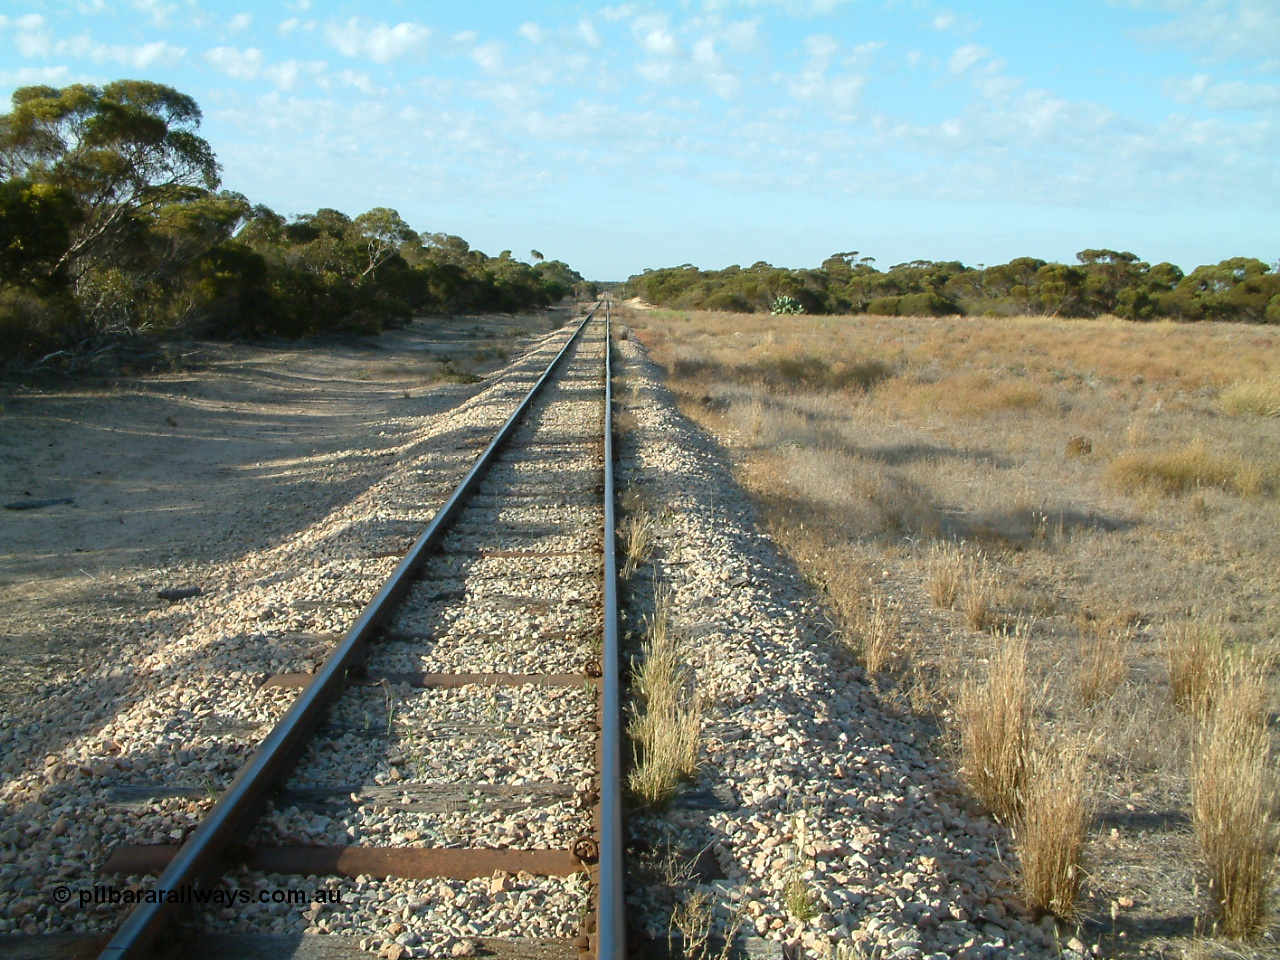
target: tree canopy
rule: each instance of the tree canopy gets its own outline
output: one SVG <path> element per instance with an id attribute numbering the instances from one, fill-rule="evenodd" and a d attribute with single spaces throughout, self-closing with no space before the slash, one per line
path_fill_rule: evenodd
<path id="1" fill-rule="evenodd" d="M 793 270 L 758 262 L 745 269 L 735 264 L 718 271 L 703 271 L 688 264 L 643 272 L 628 279 L 624 293 L 665 307 L 751 312 L 775 310 L 780 297 L 797 302 L 804 313 L 905 315 L 984 314 L 1034 314 L 1068 317 L 1116 316 L 1127 319 L 1222 320 L 1280 324 L 1280 272 L 1258 259 L 1239 257 L 1200 267 L 1186 275 L 1171 263 L 1147 264 L 1130 252 L 1101 249 L 1080 250 L 1074 264 L 1051 263 L 1027 256 L 987 267 L 970 267 L 956 261 L 913 260 L 878 271 L 872 258 L 855 251 L 831 254 L 818 268 Z"/>
<path id="2" fill-rule="evenodd" d="M 415 231 L 393 208 L 377 207 L 353 217 L 330 207 L 288 218 L 235 192 L 218 191 L 220 169 L 212 148 L 198 133 L 202 113 L 193 99 L 169 87 L 148 81 L 120 80 L 102 86 L 24 87 L 13 93 L 11 112 L 0 116 L 0 354 L 19 355 L 89 346 L 106 337 L 141 334 L 306 336 L 329 331 L 372 332 L 406 320 L 416 311 L 511 310 L 547 305 L 572 292 L 584 279 L 567 265 L 532 251 L 535 266 L 514 259 L 508 250 L 492 258 L 448 234 Z"/>
<path id="3" fill-rule="evenodd" d="M 118 80 L 101 88 L 78 84 L 59 89 L 46 86 L 23 87 L 13 94 L 14 111 L 0 118 L 0 173 L 8 181 L 23 181 L 63 190 L 74 199 L 79 215 L 58 264 L 78 279 L 111 242 L 117 241 L 163 205 L 218 187 L 219 169 L 211 146 L 195 133 L 202 115 L 194 100 L 169 87 L 148 81 Z"/>

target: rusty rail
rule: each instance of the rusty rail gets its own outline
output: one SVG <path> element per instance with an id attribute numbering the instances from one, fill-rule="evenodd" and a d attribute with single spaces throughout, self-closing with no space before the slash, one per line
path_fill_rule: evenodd
<path id="1" fill-rule="evenodd" d="M 610 302 L 605 300 L 604 512 L 604 549 L 601 752 L 600 854 L 597 893 L 597 960 L 624 960 L 626 933 L 624 903 L 621 774 L 621 668 L 618 637 L 618 610 L 614 500 L 614 463 L 612 416 L 612 350 Z"/>

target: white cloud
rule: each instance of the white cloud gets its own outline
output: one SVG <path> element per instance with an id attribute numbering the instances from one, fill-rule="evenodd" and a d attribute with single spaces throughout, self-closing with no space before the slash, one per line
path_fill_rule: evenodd
<path id="1" fill-rule="evenodd" d="M 1188 104 L 1198 103 L 1212 110 L 1264 110 L 1280 106 L 1280 84 L 1268 83 L 1253 83 L 1242 81 L 1230 81 L 1215 83 L 1210 75 L 1201 73 L 1188 78 L 1173 79 L 1165 82 L 1163 89 L 1164 94 L 1179 103 Z"/>
<path id="2" fill-rule="evenodd" d="M 49 56 L 53 47 L 52 37 L 46 31 L 19 33 L 15 38 L 15 44 L 19 52 L 23 57 L 32 58 Z"/>
<path id="3" fill-rule="evenodd" d="M 12 24 L 20 30 L 27 31 L 37 31 L 44 27 L 46 22 L 43 16 L 39 14 L 32 13 L 13 19 Z"/>
<path id="4" fill-rule="evenodd" d="M 137 45 L 114 45 L 97 42 L 85 34 L 57 42 L 52 52 L 80 59 L 87 59 L 97 63 L 119 63 L 138 69 L 145 69 L 155 65 L 174 66 L 185 57 L 188 49 L 171 44 L 166 40 Z"/>
<path id="5" fill-rule="evenodd" d="M 866 76 L 860 72 L 829 72 L 840 51 L 840 42 L 833 37 L 819 34 L 807 37 L 804 43 L 810 58 L 799 72 L 786 81 L 786 90 L 794 99 L 846 117 L 857 108 L 866 85 Z M 853 54 L 842 61 L 847 65 L 861 65 L 883 45 L 871 41 L 856 48 Z"/>
<path id="6" fill-rule="evenodd" d="M 132 4 L 134 8 L 147 14 L 154 26 L 163 27 L 168 25 L 169 18 L 178 8 L 178 4 L 166 2 L 162 0 L 133 0 Z"/>
<path id="7" fill-rule="evenodd" d="M 240 13 L 231 18 L 227 25 L 228 30 L 232 32 L 240 32 L 248 28 L 252 23 L 254 18 L 252 13 Z"/>
<path id="8" fill-rule="evenodd" d="M 1009 77 L 1000 75 L 998 71 L 1004 64 L 1003 60 L 990 62 L 973 80 L 974 87 L 984 96 L 991 99 L 997 99 L 1011 95 L 1023 86 L 1024 81 L 1020 78 Z"/>
<path id="9" fill-rule="evenodd" d="M 810 58 L 810 69 L 822 71 L 827 68 L 839 49 L 839 41 L 828 35 L 812 35 L 805 38 L 805 46 Z"/>
<path id="10" fill-rule="evenodd" d="M 670 58 L 679 56 L 682 52 L 679 43 L 673 35 L 663 27 L 658 27 L 653 29 L 646 30 L 640 35 L 639 42 L 642 49 L 650 55 L 659 57 Z"/>
<path id="11" fill-rule="evenodd" d="M 69 80 L 69 68 L 64 65 L 54 67 L 26 67 L 13 70 L 0 70 L 0 87 L 16 87 L 32 85 L 47 85 L 56 86 L 64 84 Z"/>
<path id="12" fill-rule="evenodd" d="M 778 7 L 791 14 L 810 16 L 835 12 L 843 4 L 853 2 L 855 0 L 736 0 L 742 5 L 755 8 Z M 708 5 L 709 9 L 723 9 L 731 5 L 727 0 L 717 0 L 717 2 Z"/>
<path id="13" fill-rule="evenodd" d="M 118 61 L 142 69 L 156 64 L 171 66 L 180 61 L 186 54 L 186 48 L 178 47 L 166 41 L 158 41 L 133 47 L 110 47 L 110 56 Z"/>
<path id="14" fill-rule="evenodd" d="M 291 91 L 298 89 L 303 79 L 308 78 L 324 86 L 324 78 L 328 65 L 326 61 L 300 61 L 291 59 L 263 67 L 262 76 L 280 90 Z"/>
<path id="15" fill-rule="evenodd" d="M 1161 0 L 1129 0 L 1134 6 L 1151 7 L 1172 12 L 1173 16 L 1164 24 L 1141 32 L 1139 36 L 1150 42 L 1174 44 L 1204 50 L 1213 58 L 1224 59 L 1236 57 L 1261 59 L 1264 69 L 1280 69 L 1276 54 L 1280 49 L 1280 5 L 1272 0 Z"/>
<path id="16" fill-rule="evenodd" d="M 280 22 L 276 27 L 277 32 L 282 36 L 290 36 L 296 32 L 300 31 L 304 33 L 313 33 L 317 28 L 318 24 L 312 20 L 303 21 L 295 17 Z"/>
<path id="17" fill-rule="evenodd" d="M 716 32 L 732 50 L 742 53 L 754 53 L 758 47 L 760 19 L 741 21 L 734 21 L 716 25 Z"/>
<path id="18" fill-rule="evenodd" d="M 585 19 L 579 22 L 577 29 L 577 33 L 587 45 L 594 49 L 600 48 L 603 43 L 603 39 L 590 21 Z"/>
<path id="19" fill-rule="evenodd" d="M 877 41 L 868 41 L 854 47 L 850 55 L 844 59 L 843 63 L 847 66 L 860 68 L 869 66 L 874 59 L 876 54 L 886 46 L 885 42 Z"/>
<path id="20" fill-rule="evenodd" d="M 960 35 L 973 34 L 981 25 L 981 20 L 975 19 L 966 14 L 958 14 L 949 9 L 943 9 L 930 20 L 930 25 L 933 30 L 940 32 L 948 32 Z"/>
<path id="21" fill-rule="evenodd" d="M 983 60 L 990 56 L 990 50 L 976 44 L 968 44 L 955 49 L 948 61 L 948 69 L 955 75 L 962 75 L 971 69 Z"/>
<path id="22" fill-rule="evenodd" d="M 234 79 L 246 81 L 254 79 L 261 71 L 265 58 L 261 50 L 252 47 L 242 51 L 233 47 L 223 46 L 210 49 L 204 53 L 204 59 L 220 72 Z"/>
<path id="23" fill-rule="evenodd" d="M 379 90 L 368 73 L 345 69 L 335 74 L 338 81 L 344 85 L 355 89 L 370 96 L 376 95 Z"/>
<path id="24" fill-rule="evenodd" d="M 518 33 L 533 44 L 539 44 L 543 42 L 547 35 L 546 31 L 536 23 L 526 22 L 519 27 Z"/>
<path id="25" fill-rule="evenodd" d="M 431 32 L 427 27 L 408 21 L 391 26 L 381 23 L 365 26 L 359 18 L 353 17 L 343 25 L 331 24 L 326 29 L 327 40 L 340 52 L 348 57 L 368 59 L 376 63 L 386 64 L 396 59 L 416 52 L 422 49 Z"/>
<path id="26" fill-rule="evenodd" d="M 502 45 L 495 41 L 477 45 L 470 51 L 470 55 L 484 73 L 493 75 L 501 72 L 504 66 L 504 55 Z"/>

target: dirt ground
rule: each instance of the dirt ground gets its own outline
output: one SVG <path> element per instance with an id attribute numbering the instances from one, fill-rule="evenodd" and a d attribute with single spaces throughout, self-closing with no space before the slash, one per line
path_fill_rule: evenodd
<path id="1" fill-rule="evenodd" d="M 238 554 L 282 540 L 372 481 L 403 436 L 425 418 L 448 411 L 483 387 L 482 377 L 522 351 L 529 340 L 566 322 L 566 308 L 528 314 L 424 319 L 380 337 L 325 344 L 190 344 L 168 371 L 77 380 L 0 381 L 0 506 L 0 689 L 0 715 L 35 710 L 51 676 L 73 672 L 107 650 L 118 656 L 114 633 L 137 612 L 171 603 L 158 593 L 198 585 L 200 565 L 233 560 Z M 15 509 L 41 501 L 59 501 L 31 509 Z"/>

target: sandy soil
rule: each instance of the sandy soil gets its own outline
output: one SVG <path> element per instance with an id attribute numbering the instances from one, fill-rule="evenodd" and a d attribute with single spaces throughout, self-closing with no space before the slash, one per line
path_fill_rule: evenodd
<path id="1" fill-rule="evenodd" d="M 193 344 L 173 371 L 85 383 L 0 383 L 0 503 L 9 507 L 42 500 L 71 500 L 34 509 L 0 511 L 0 714 L 34 712 L 51 676 L 71 674 L 111 650 L 121 624 L 147 609 L 170 604 L 157 593 L 200 584 L 200 565 L 227 561 L 287 537 L 376 479 L 391 451 L 421 419 L 446 412 L 482 388 L 479 378 L 521 351 L 530 338 L 563 324 L 567 314 L 560 310 L 521 315 L 425 319 L 376 339 L 325 345 Z"/>

